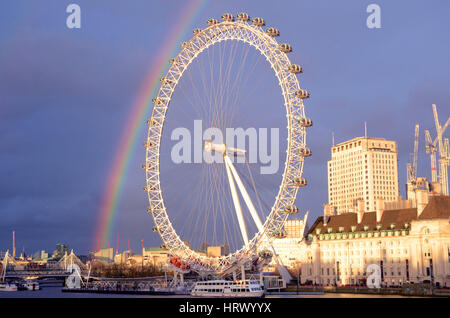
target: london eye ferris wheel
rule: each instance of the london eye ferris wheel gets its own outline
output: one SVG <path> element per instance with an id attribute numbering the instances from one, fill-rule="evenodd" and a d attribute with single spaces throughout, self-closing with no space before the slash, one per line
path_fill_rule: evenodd
<path id="1" fill-rule="evenodd" d="M 148 123 L 148 135 L 144 145 L 146 149 L 146 160 L 144 165 L 149 206 L 147 212 L 152 215 L 155 225 L 153 230 L 159 234 L 165 247 L 182 262 L 184 267 L 198 272 L 224 274 L 244 260 L 252 260 L 264 254 L 266 243 L 274 238 L 286 236 L 284 226 L 289 215 L 299 213 L 295 203 L 299 188 L 308 184 L 302 175 L 305 158 L 311 155 L 311 151 L 306 145 L 306 129 L 313 123 L 305 114 L 304 99 L 309 98 L 309 93 L 300 87 L 297 76 L 303 69 L 289 60 L 288 55 L 293 50 L 290 44 L 276 42 L 280 32 L 274 27 L 265 28 L 265 21 L 261 18 L 251 18 L 245 13 L 240 13 L 235 17 L 227 13 L 222 15 L 222 22 L 212 19 L 208 19 L 206 28 L 193 30 L 194 36 L 187 42 L 182 43 L 180 52 L 170 60 L 170 67 L 161 82 Z M 239 149 L 227 146 L 226 142 L 205 140 L 201 146 L 203 153 L 220 153 L 222 163 L 173 164 L 167 159 L 170 128 L 180 126 L 179 121 L 189 121 L 201 119 L 204 126 L 224 129 L 239 122 L 243 125 L 257 125 L 263 114 L 278 113 L 271 118 L 271 125 L 287 126 L 283 133 L 285 144 L 282 171 L 270 181 L 254 175 L 246 157 L 249 149 Z M 213 257 L 199 251 L 199 247 L 191 243 L 196 240 L 209 239 L 233 245 L 235 250 Z M 263 72 L 269 72 L 273 75 L 250 77 L 257 64 L 248 60 L 251 54 L 263 58 Z M 245 84 L 255 82 L 255 77 L 269 82 L 260 85 L 260 93 L 250 84 L 251 89 L 246 89 Z M 255 103 L 259 107 L 272 98 L 280 105 L 267 105 L 267 110 L 247 106 Z M 234 158 L 243 156 L 245 163 L 234 163 Z M 263 205 L 264 197 L 274 203 Z M 188 243 L 185 235 L 191 235 Z"/>

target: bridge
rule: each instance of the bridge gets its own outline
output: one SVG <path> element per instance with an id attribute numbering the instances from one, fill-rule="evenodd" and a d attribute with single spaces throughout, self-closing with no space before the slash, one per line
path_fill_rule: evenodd
<path id="1" fill-rule="evenodd" d="M 6 278 L 20 278 L 29 279 L 34 278 L 32 279 L 51 278 L 63 278 L 67 277 L 71 275 L 71 272 L 67 272 L 63 270 L 24 270 L 22 271 L 8 270 L 4 276 Z M 87 276 L 87 272 L 85 273 L 82 272 L 81 275 L 83 276 Z"/>
<path id="2" fill-rule="evenodd" d="M 170 276 L 139 277 L 135 278 L 108 278 L 91 276 L 89 269 L 73 252 L 73 249 L 70 254 L 65 254 L 52 268 L 46 269 L 40 269 L 14 270 L 15 267 L 20 263 L 10 256 L 7 251 L 2 263 L 2 279 L 8 278 L 11 279 L 45 279 L 42 283 L 54 283 L 65 282 L 66 278 L 74 274 L 80 278 L 84 289 L 99 290 L 108 290 L 125 289 L 130 290 L 134 289 L 143 290 L 148 290 L 158 288 L 163 289 L 177 285 L 177 281 Z"/>
<path id="3" fill-rule="evenodd" d="M 76 256 L 72 250 L 70 254 L 66 254 L 51 268 L 47 269 L 29 270 L 31 269 L 23 270 L 19 270 L 11 269 L 11 266 L 15 267 L 19 264 L 14 258 L 10 256 L 8 250 L 3 258 L 2 267 L 1 279 L 10 278 L 21 278 L 28 279 L 32 278 L 36 279 L 49 278 L 65 278 L 69 276 L 73 273 L 75 268 L 78 268 L 81 276 L 88 276 L 88 269 L 86 265 Z"/>

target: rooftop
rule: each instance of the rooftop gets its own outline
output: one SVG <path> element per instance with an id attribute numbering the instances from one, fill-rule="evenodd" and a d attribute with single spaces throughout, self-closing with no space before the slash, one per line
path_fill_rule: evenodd
<path id="1" fill-rule="evenodd" d="M 144 250 L 148 252 L 152 251 L 156 251 L 154 252 L 158 251 L 162 252 L 164 251 L 168 251 L 168 250 L 163 248 L 157 247 L 150 247 L 148 248 L 144 248 Z"/>
<path id="2" fill-rule="evenodd" d="M 348 143 L 353 142 L 360 140 L 370 140 L 385 141 L 389 141 L 384 138 L 374 137 L 355 137 L 355 138 L 336 144 L 336 146 L 344 145 Z"/>
<path id="3" fill-rule="evenodd" d="M 393 223 L 396 229 L 405 229 L 405 224 L 409 224 L 412 220 L 417 220 L 441 218 L 450 218 L 450 196 L 435 196 L 430 199 L 428 204 L 418 218 L 416 208 L 389 210 L 384 210 L 380 222 L 376 223 L 376 211 L 365 212 L 360 224 L 357 223 L 357 213 L 346 213 L 329 217 L 327 224 L 324 226 L 324 217 L 322 216 L 317 219 L 307 234 L 315 234 L 318 228 L 322 234 L 328 233 L 351 232 L 382 230 L 390 230 Z"/>

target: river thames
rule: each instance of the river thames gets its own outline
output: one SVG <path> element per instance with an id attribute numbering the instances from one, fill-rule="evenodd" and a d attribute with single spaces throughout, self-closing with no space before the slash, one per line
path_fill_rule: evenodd
<path id="1" fill-rule="evenodd" d="M 58 286 L 45 286 L 40 289 L 41 290 L 35 291 L 0 292 L 0 298 L 193 298 L 188 295 L 171 295 L 167 296 L 149 295 L 137 295 L 115 294 L 110 294 L 80 293 L 76 293 L 62 292 L 62 287 Z M 266 295 L 265 298 L 411 298 L 410 296 L 388 295 L 378 296 L 380 295 L 355 294 L 333 293 L 326 293 L 322 294 L 302 294 L 298 295 L 294 294 L 288 294 Z"/>

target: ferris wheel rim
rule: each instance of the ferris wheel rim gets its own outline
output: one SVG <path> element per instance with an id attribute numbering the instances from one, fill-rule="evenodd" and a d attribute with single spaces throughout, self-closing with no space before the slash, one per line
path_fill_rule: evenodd
<path id="1" fill-rule="evenodd" d="M 185 260 L 194 269 L 204 270 L 208 268 L 212 271 L 221 272 L 243 256 L 255 252 L 263 237 L 280 229 L 287 219 L 288 215 L 281 208 L 294 205 L 299 187 L 292 185 L 294 179 L 302 176 L 304 157 L 298 156 L 295 151 L 306 146 L 306 129 L 298 123 L 298 117 L 305 118 L 303 100 L 295 97 L 295 91 L 300 89 L 300 85 L 295 74 L 290 73 L 287 66 L 292 65 L 285 52 L 280 51 L 277 41 L 265 33 L 260 26 L 251 25 L 243 21 L 225 21 L 210 26 L 196 33 L 192 39 L 182 44 L 182 49 L 172 61 L 171 65 L 163 78 L 157 96 L 154 100 L 154 105 L 149 123 L 146 146 L 146 190 L 149 201 L 149 208 L 157 229 L 166 248 L 172 253 Z M 287 154 L 284 171 L 278 193 L 270 212 L 265 221 L 263 233 L 257 232 L 247 245 L 236 251 L 225 256 L 213 259 L 202 255 L 193 250 L 183 242 L 173 227 L 165 207 L 161 189 L 159 168 L 160 148 L 166 113 L 170 103 L 172 95 L 179 81 L 192 62 L 197 58 L 200 53 L 219 42 L 230 40 L 235 40 L 243 42 L 252 46 L 264 55 L 278 78 L 285 104 L 288 133 Z"/>

